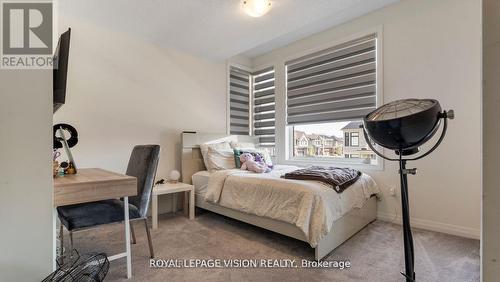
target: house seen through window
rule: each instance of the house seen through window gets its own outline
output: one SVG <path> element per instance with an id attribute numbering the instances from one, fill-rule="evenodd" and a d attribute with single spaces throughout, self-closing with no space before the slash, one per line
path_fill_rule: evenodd
<path id="1" fill-rule="evenodd" d="M 360 121 L 344 121 L 340 122 L 336 122 L 316 124 L 298 125 L 293 127 L 293 157 L 324 158 L 335 160 L 346 159 L 359 159 L 360 162 L 370 164 L 376 164 L 377 161 L 376 156 L 364 139 Z"/>

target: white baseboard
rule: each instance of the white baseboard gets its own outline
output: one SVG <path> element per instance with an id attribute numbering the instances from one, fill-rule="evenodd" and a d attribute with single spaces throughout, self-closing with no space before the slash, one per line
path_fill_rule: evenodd
<path id="1" fill-rule="evenodd" d="M 411 218 L 411 226 L 416 228 L 433 231 L 449 234 L 457 236 L 475 239 L 480 239 L 480 230 L 478 229 L 466 227 L 444 223 L 428 220 L 415 218 Z M 402 219 L 400 215 L 396 216 L 394 214 L 382 212 L 377 212 L 377 219 L 382 221 L 386 221 L 398 224 L 402 224 Z"/>

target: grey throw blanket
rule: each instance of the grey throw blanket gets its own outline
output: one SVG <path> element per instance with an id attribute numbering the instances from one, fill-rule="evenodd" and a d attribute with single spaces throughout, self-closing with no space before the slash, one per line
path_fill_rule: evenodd
<path id="1" fill-rule="evenodd" d="M 341 193 L 347 188 L 353 184 L 360 177 L 362 173 L 357 170 L 349 168 L 327 167 L 315 166 L 311 166 L 311 167 L 303 169 L 296 170 L 285 174 L 282 177 L 286 179 L 305 180 L 313 180 L 320 181 L 327 184 L 332 186 L 337 193 Z"/>

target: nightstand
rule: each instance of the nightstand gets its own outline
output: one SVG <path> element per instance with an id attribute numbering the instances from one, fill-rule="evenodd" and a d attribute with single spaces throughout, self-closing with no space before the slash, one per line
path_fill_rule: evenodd
<path id="1" fill-rule="evenodd" d="M 195 203 L 194 196 L 194 186 L 189 184 L 179 182 L 177 183 L 172 183 L 160 184 L 153 187 L 152 198 L 152 228 L 157 230 L 158 224 L 158 195 L 173 194 L 174 198 L 173 203 L 173 209 L 175 213 L 177 203 L 177 197 L 176 193 L 183 192 L 189 192 L 189 219 L 194 219 L 195 215 L 194 208 Z"/>

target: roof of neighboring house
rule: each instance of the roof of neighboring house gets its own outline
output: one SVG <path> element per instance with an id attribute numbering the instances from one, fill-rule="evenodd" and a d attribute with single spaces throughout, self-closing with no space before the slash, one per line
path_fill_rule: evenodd
<path id="1" fill-rule="evenodd" d="M 314 140 L 319 138 L 326 139 L 332 139 L 335 141 L 341 142 L 344 140 L 341 138 L 337 137 L 333 135 L 329 136 L 330 135 L 316 134 L 306 134 L 305 132 L 296 130 L 294 132 L 294 138 L 296 139 L 300 139 L 304 137 L 305 137 L 309 140 Z"/>
<path id="2" fill-rule="evenodd" d="M 334 135 L 320 135 L 322 138 L 327 139 L 333 139 L 334 141 L 338 141 L 338 142 L 342 141 L 342 138 L 340 138 Z"/>
<path id="3" fill-rule="evenodd" d="M 308 136 L 304 133 L 306 132 L 295 130 L 294 133 L 294 137 L 295 139 L 299 139 L 305 136 L 306 137 Z"/>
<path id="4" fill-rule="evenodd" d="M 353 129 L 359 129 L 362 124 L 362 122 L 360 121 L 352 121 L 354 122 L 350 122 L 345 126 L 340 130 Z"/>
<path id="5" fill-rule="evenodd" d="M 331 136 L 328 137 L 334 139 L 334 140 L 339 142 L 343 142 L 343 138 L 340 138 L 336 136 L 333 135 Z"/>

